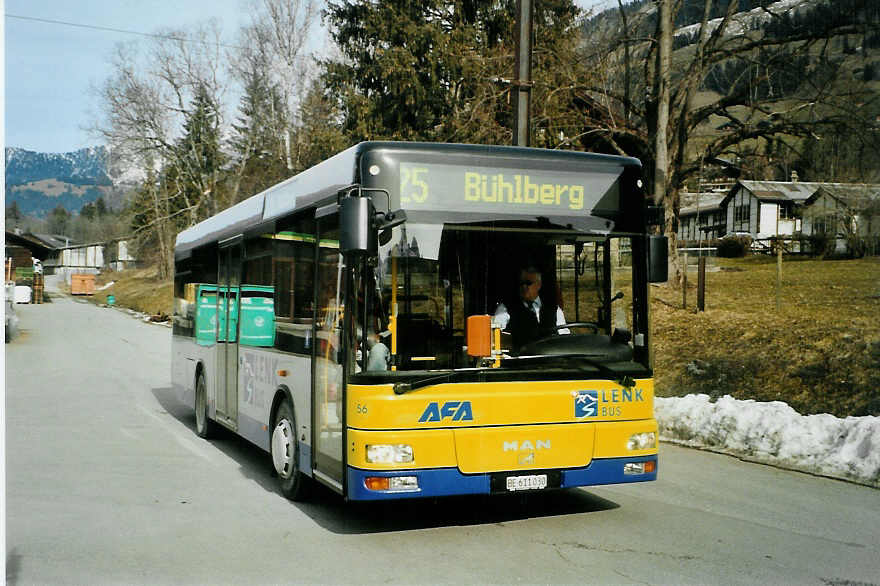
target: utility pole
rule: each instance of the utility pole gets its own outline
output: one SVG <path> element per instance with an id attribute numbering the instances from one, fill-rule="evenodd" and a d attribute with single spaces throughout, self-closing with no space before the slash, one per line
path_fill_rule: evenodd
<path id="1" fill-rule="evenodd" d="M 513 136 L 515 146 L 530 146 L 530 119 L 531 73 L 532 34 L 533 24 L 534 0 L 517 0 L 515 77 L 513 81 L 515 113 Z"/>
<path id="2" fill-rule="evenodd" d="M 661 204 L 665 198 L 667 189 L 668 155 L 667 128 L 669 119 L 670 85 L 671 26 L 671 13 L 670 0 L 658 0 L 658 30 L 659 42 L 656 65 L 657 103 L 657 127 L 655 137 L 655 162 L 654 195 L 656 204 Z M 667 216 L 671 210 L 667 210 Z"/>

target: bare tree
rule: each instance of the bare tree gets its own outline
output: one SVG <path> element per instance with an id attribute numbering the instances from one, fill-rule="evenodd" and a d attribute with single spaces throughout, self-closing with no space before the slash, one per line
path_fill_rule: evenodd
<path id="1" fill-rule="evenodd" d="M 284 149 L 283 154 L 288 170 L 294 170 L 290 144 L 292 130 L 297 123 L 299 105 L 312 77 L 312 58 L 305 49 L 319 16 L 318 3 L 314 0 L 251 0 L 251 22 L 240 30 L 240 48 L 230 59 L 232 71 L 243 87 L 253 82 L 255 76 L 266 84 L 267 91 L 279 93 L 284 111 L 278 112 L 271 110 L 279 105 L 273 99 L 266 102 L 271 111 L 259 113 L 263 121 L 279 139 Z M 247 160 L 247 155 L 239 163 L 239 175 L 245 171 Z"/>
<path id="2" fill-rule="evenodd" d="M 629 153 L 645 160 L 656 200 L 663 203 L 668 211 L 666 231 L 674 248 L 679 204 L 678 194 L 706 163 L 723 163 L 742 168 L 744 155 L 755 155 L 768 140 L 782 138 L 792 143 L 820 140 L 827 132 L 844 132 L 877 142 L 874 117 L 879 112 L 878 95 L 867 83 L 852 79 L 850 70 L 833 60 L 831 45 L 846 35 L 858 35 L 865 39 L 880 30 L 876 6 L 865 0 L 842 0 L 846 7 L 802 0 L 772 4 L 747 13 L 736 13 L 739 2 L 704 0 L 701 23 L 667 34 L 663 23 L 674 21 L 682 0 L 657 0 L 628 15 L 621 28 L 601 29 L 587 41 L 579 63 L 580 74 L 575 66 L 569 87 L 570 101 L 584 105 L 583 129 L 573 128 L 584 149 Z M 666 48 L 670 42 L 678 48 L 669 57 L 669 99 L 664 98 Z M 627 73 L 634 63 L 642 63 L 641 80 L 628 81 Z M 680 269 L 674 264 L 675 278 Z M 619 4 L 618 13 L 627 8 Z"/>
<path id="3" fill-rule="evenodd" d="M 192 168 L 192 149 L 180 144 L 186 123 L 200 102 L 196 97 L 202 95 L 214 106 L 217 113 L 216 131 L 222 126 L 223 97 L 226 90 L 222 76 L 222 53 L 218 23 L 213 21 L 188 31 L 176 30 L 162 31 L 150 41 L 145 54 L 140 54 L 135 45 L 119 45 L 111 58 L 113 73 L 97 90 L 102 117 L 92 127 L 93 132 L 105 140 L 117 159 L 126 161 L 129 167 L 139 167 L 146 176 L 154 177 L 145 188 L 142 198 L 152 203 L 133 213 L 139 223 L 132 227 L 137 231 L 146 230 L 154 232 L 151 240 L 159 247 L 160 273 L 167 274 L 171 265 L 174 235 L 178 229 L 191 225 L 216 210 L 218 176 L 215 169 L 206 174 Z M 189 189 L 182 182 L 198 178 L 197 189 Z"/>

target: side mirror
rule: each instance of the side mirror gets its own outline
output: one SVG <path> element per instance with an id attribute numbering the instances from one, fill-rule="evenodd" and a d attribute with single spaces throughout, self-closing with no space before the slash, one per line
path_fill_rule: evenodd
<path id="1" fill-rule="evenodd" d="M 398 210 L 384 215 L 382 212 L 377 212 L 376 219 L 377 228 L 379 231 L 379 245 L 385 245 L 390 241 L 392 236 L 392 229 L 397 226 L 403 223 L 408 219 L 404 210 Z"/>
<path id="2" fill-rule="evenodd" d="M 376 248 L 372 220 L 374 212 L 370 198 L 348 196 L 343 198 L 340 203 L 340 251 L 344 254 L 366 254 Z"/>
<path id="3" fill-rule="evenodd" d="M 648 235 L 648 282 L 653 283 L 661 283 L 668 281 L 668 237 L 660 235 Z"/>

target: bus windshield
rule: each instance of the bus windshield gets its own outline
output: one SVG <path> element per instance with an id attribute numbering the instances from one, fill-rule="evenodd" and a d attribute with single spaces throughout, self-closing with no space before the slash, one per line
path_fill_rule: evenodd
<path id="1" fill-rule="evenodd" d="M 644 261 L 641 239 L 628 234 L 588 235 L 548 223 L 507 221 L 463 224 L 429 224 L 407 223 L 395 228 L 390 239 L 380 247 L 378 259 L 364 260 L 353 270 L 357 302 L 355 310 L 357 349 L 353 374 L 374 379 L 404 377 L 427 371 L 476 370 L 514 376 L 523 369 L 539 369 L 551 376 L 555 368 L 563 379 L 575 369 L 588 368 L 610 376 L 645 375 L 649 368 L 645 347 L 646 307 L 639 293 L 646 285 L 633 286 L 643 273 L 634 270 L 634 257 Z M 477 358 L 468 353 L 466 324 L 469 316 L 489 315 L 492 326 L 500 331 L 500 345 L 492 358 Z"/>

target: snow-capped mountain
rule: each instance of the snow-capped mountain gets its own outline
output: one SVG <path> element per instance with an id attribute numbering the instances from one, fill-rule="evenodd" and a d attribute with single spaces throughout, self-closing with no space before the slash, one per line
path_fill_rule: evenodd
<path id="1" fill-rule="evenodd" d="M 6 185 L 18 185 L 48 179 L 53 179 L 67 183 L 82 185 L 111 185 L 112 181 L 107 172 L 108 162 L 108 151 L 102 146 L 96 146 L 65 153 L 41 153 L 18 148 L 5 148 Z"/>
<path id="2" fill-rule="evenodd" d="M 22 213 L 42 218 L 59 204 L 73 214 L 79 212 L 83 206 L 102 197 L 109 207 L 117 209 L 121 207 L 123 194 L 137 180 L 129 181 L 128 172 L 114 161 L 109 150 L 101 145 L 64 153 L 45 153 L 10 147 L 5 148 L 6 207 L 15 202 Z"/>

